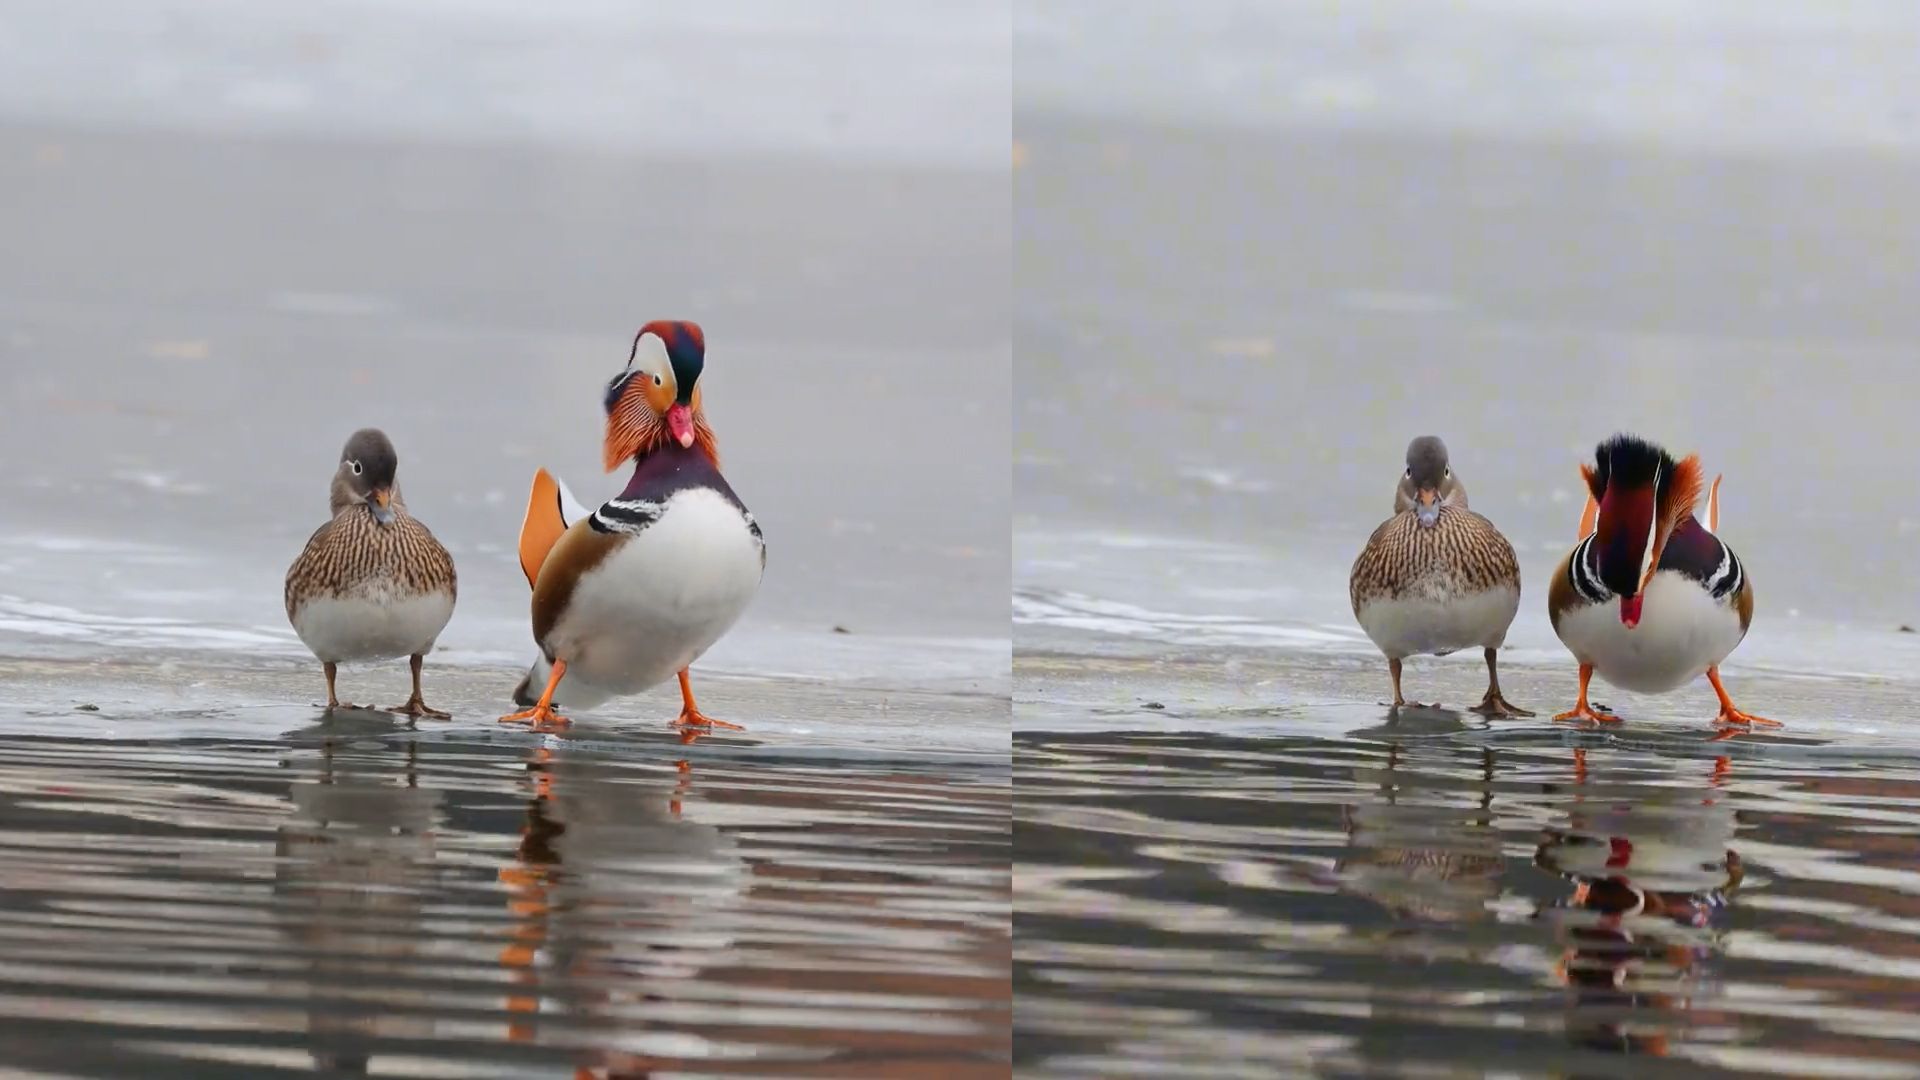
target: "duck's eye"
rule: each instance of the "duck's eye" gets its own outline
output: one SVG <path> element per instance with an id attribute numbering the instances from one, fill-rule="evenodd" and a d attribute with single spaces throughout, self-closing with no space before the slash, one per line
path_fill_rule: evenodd
<path id="1" fill-rule="evenodd" d="M 663 385 L 663 380 L 662 376 L 658 374 L 653 374 L 653 382 L 656 387 Z"/>
<path id="2" fill-rule="evenodd" d="M 1411 479 L 1413 475 L 1413 471 L 1410 464 L 1406 469 L 1404 474 L 1406 478 Z"/>
<path id="3" fill-rule="evenodd" d="M 1450 479 L 1451 475 L 1450 467 L 1448 467 L 1443 469 L 1443 478 Z"/>
<path id="4" fill-rule="evenodd" d="M 359 461 L 355 460 L 348 463 L 351 473 L 356 476 L 362 475 L 363 467 Z"/>

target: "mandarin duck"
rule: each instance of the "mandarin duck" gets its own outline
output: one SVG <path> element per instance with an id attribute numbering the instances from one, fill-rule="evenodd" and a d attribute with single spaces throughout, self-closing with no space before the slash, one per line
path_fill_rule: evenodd
<path id="1" fill-rule="evenodd" d="M 1624 690 L 1652 694 L 1670 692 L 1705 674 L 1718 697 L 1721 739 L 1752 725 L 1780 726 L 1776 722 L 1738 710 L 1719 677 L 1718 667 L 1746 636 L 1755 609 L 1751 580 L 1733 550 L 1717 537 L 1719 476 L 1708 490 L 1704 525 L 1693 513 L 1705 485 L 1697 454 L 1677 462 L 1663 447 L 1624 433 L 1597 445 L 1594 464 L 1580 466 L 1589 493 L 1580 523 L 1580 540 L 1558 566 L 1548 595 L 1549 614 L 1556 633 L 1579 663 L 1579 694 L 1575 706 L 1555 719 L 1617 722 L 1615 715 L 1588 704 L 1588 687 L 1593 674 Z"/>
<path id="2" fill-rule="evenodd" d="M 446 719 L 448 714 L 425 705 L 421 683 L 423 661 L 450 620 L 457 594 L 456 568 L 447 550 L 424 524 L 409 513 L 396 481 L 397 454 L 385 433 L 372 427 L 355 432 L 347 441 L 331 480 L 330 519 L 314 533 L 286 576 L 284 596 L 286 611 L 296 634 L 323 664 L 330 708 L 347 708 L 336 695 L 336 669 L 341 662 L 411 658 L 412 693 L 408 701 L 389 711 Z"/>
<path id="3" fill-rule="evenodd" d="M 1490 681 L 1483 699 L 1473 710 L 1491 716 L 1533 716 L 1505 700 L 1498 685 L 1496 655 L 1517 612 L 1521 585 L 1518 563 L 1512 546 L 1488 519 L 1469 509 L 1465 486 L 1451 468 L 1445 445 L 1438 437 L 1422 436 L 1408 444 L 1405 470 L 1396 489 L 1393 515 L 1376 529 L 1352 567 L 1349 596 L 1359 625 L 1387 659 L 1396 708 L 1408 704 L 1401 689 L 1402 662 L 1407 656 L 1424 654 L 1443 655 L 1472 646 L 1482 647 Z"/>
<path id="4" fill-rule="evenodd" d="M 737 621 L 759 588 L 766 561 L 762 529 L 721 474 L 713 433 L 704 415 L 699 380 L 704 368 L 704 335 L 693 321 L 650 321 L 634 337 L 626 367 L 608 383 L 605 393 L 604 464 L 609 473 L 630 461 L 634 470 L 623 492 L 589 513 L 543 468 L 534 479 L 519 546 L 522 567 L 532 588 L 532 630 L 541 654 L 512 696 L 523 710 L 501 718 L 503 722 L 529 721 L 537 728 L 565 726 L 556 705 L 588 709 L 612 697 L 641 692 L 677 674 L 683 700 L 678 726 L 688 728 L 737 727 L 702 715 L 691 690 L 688 668 Z"/>

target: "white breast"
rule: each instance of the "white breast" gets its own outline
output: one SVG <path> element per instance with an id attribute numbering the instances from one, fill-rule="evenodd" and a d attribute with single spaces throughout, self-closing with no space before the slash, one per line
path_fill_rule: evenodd
<path id="1" fill-rule="evenodd" d="M 1425 654 L 1444 655 L 1458 649 L 1472 647 L 1500 647 L 1519 607 L 1519 591 L 1512 588 L 1496 588 L 1446 599 L 1416 593 L 1364 602 L 1356 616 L 1365 632 L 1387 657 L 1396 659 Z"/>
<path id="2" fill-rule="evenodd" d="M 429 652 L 450 619 L 455 601 L 449 592 L 401 595 L 384 583 L 370 586 L 343 597 L 320 597 L 307 600 L 294 611 L 291 621 L 297 634 L 322 662 L 391 659 Z"/>
<path id="3" fill-rule="evenodd" d="M 695 661 L 737 621 L 758 589 L 762 571 L 761 543 L 750 531 L 741 510 L 712 489 L 696 488 L 671 495 L 656 521 L 622 544 L 578 581 L 566 610 L 548 636 L 546 647 L 569 666 L 555 700 L 581 706 L 610 695 L 634 693 L 664 681 Z"/>
<path id="4" fill-rule="evenodd" d="M 1639 624 L 1630 629 L 1620 622 L 1618 600 L 1578 607 L 1560 616 L 1555 632 L 1579 661 L 1592 664 L 1597 675 L 1614 686 L 1634 692 L 1663 693 L 1685 685 L 1725 659 L 1741 641 L 1745 632 L 1731 598 L 1715 599 L 1697 583 L 1674 571 L 1657 572 L 1645 591 Z"/>

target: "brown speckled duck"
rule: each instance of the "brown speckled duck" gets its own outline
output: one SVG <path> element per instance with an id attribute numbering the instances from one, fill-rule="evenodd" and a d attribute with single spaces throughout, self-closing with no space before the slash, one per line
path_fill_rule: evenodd
<path id="1" fill-rule="evenodd" d="M 371 428 L 355 432 L 345 445 L 330 485 L 331 519 L 314 533 L 286 576 L 284 599 L 288 616 L 298 636 L 324 665 L 329 708 L 344 708 L 334 686 L 339 662 L 410 658 L 413 690 L 408 701 L 390 710 L 414 716 L 447 717 L 424 703 L 421 685 L 422 661 L 450 620 L 458 589 L 452 557 L 424 524 L 409 514 L 396 482 L 397 454 L 385 433 Z"/>
<path id="2" fill-rule="evenodd" d="M 1437 436 L 1421 436 L 1408 445 L 1405 471 L 1395 492 L 1394 515 L 1376 529 L 1351 569 L 1350 598 L 1359 624 L 1387 658 L 1396 706 L 1407 705 L 1401 689 L 1402 662 L 1407 656 L 1424 654 L 1443 655 L 1476 645 L 1483 649 L 1489 677 L 1486 695 L 1473 711 L 1492 716 L 1534 716 L 1506 701 L 1498 685 L 1496 655 L 1517 612 L 1521 587 L 1518 563 L 1512 546 L 1488 519 L 1469 509 L 1465 487 L 1450 466 L 1445 445 Z"/>

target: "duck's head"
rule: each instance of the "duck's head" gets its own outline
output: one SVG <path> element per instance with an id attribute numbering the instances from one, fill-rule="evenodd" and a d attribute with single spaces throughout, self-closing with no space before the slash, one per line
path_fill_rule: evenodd
<path id="1" fill-rule="evenodd" d="M 1431 435 L 1414 438 L 1407 448 L 1405 469 L 1396 493 L 1396 510 L 1412 509 L 1420 526 L 1431 527 L 1438 521 L 1441 507 L 1450 501 L 1461 502 L 1464 496 L 1464 488 L 1450 466 L 1447 449 L 1441 438 Z"/>
<path id="2" fill-rule="evenodd" d="M 1621 622 L 1630 628 L 1638 625 L 1644 591 L 1653 576 L 1675 527 L 1691 511 L 1701 492 L 1701 473 L 1697 455 L 1677 461 L 1662 447 L 1635 436 L 1621 433 L 1597 445 L 1594 465 L 1582 465 L 1582 473 L 1598 506 L 1593 549 L 1596 573 L 1607 589 L 1619 597 Z"/>
<path id="3" fill-rule="evenodd" d="M 334 513 L 353 503 L 364 503 L 379 523 L 390 524 L 394 518 L 392 508 L 397 467 L 397 455 L 389 438 L 379 429 L 367 428 L 354 432 L 344 446 L 332 484 L 332 503 Z"/>
<path id="4" fill-rule="evenodd" d="M 704 368 L 704 336 L 700 327 L 692 321 L 656 320 L 645 324 L 635 336 L 626 367 L 609 382 L 605 396 L 607 418 L 604 452 L 605 467 L 609 470 L 671 442 L 687 449 L 698 445 L 711 457 L 714 453 L 713 435 L 703 416 L 699 380 Z"/>

